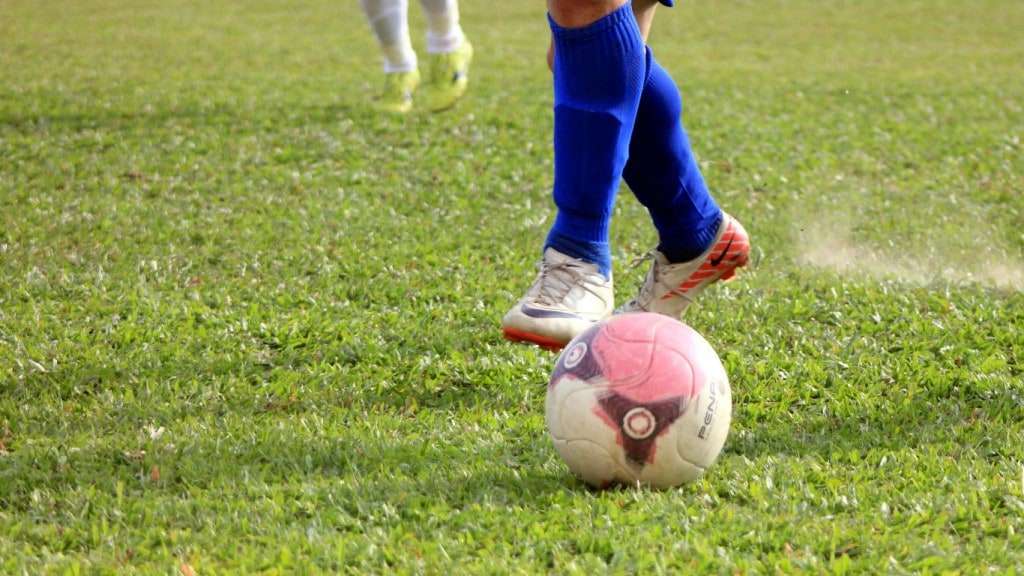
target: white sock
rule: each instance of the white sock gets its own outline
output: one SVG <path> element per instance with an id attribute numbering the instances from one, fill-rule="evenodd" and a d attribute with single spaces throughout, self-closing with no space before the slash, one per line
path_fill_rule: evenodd
<path id="1" fill-rule="evenodd" d="M 417 59 L 416 54 L 412 47 L 408 24 L 408 0 L 361 0 L 361 5 L 378 40 L 384 57 L 384 71 L 388 73 L 413 71 L 417 68 Z"/>
<path id="2" fill-rule="evenodd" d="M 457 0 L 420 0 L 428 22 L 427 39 L 427 49 L 429 53 L 446 53 L 454 51 L 460 47 L 464 39 L 463 32 L 459 23 L 459 13 Z"/>

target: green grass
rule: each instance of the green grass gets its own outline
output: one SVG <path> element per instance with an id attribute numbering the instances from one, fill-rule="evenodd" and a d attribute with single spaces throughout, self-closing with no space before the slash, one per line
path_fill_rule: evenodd
<path id="1" fill-rule="evenodd" d="M 542 3 L 466 1 L 463 21 L 478 51 L 471 92 L 455 112 L 398 119 L 374 115 L 366 104 L 378 79 L 377 51 L 354 2 L 8 1 L 0 3 L 0 573 L 178 573 L 187 564 L 199 574 L 272 572 L 827 573 L 1024 573 L 1024 177 L 1024 3 L 1013 0 L 785 0 L 693 2 L 659 14 L 651 45 L 683 87 L 687 125 L 719 202 L 745 223 L 757 247 L 756 263 L 741 281 L 713 291 L 686 318 L 718 348 L 731 376 L 735 403 L 732 433 L 719 463 L 702 482 L 666 493 L 632 488 L 592 493 L 571 477 L 546 438 L 542 410 L 551 354 L 502 341 L 497 321 L 528 283 L 551 216 L 551 101 Z M 644 271 L 627 265 L 655 241 L 642 207 L 623 189 L 613 229 L 619 299 L 626 299 Z M 414 7 L 414 29 L 422 46 L 422 17 Z"/>

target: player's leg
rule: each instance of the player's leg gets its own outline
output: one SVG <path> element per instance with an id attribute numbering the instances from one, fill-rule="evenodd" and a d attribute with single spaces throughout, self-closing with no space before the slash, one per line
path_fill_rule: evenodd
<path id="1" fill-rule="evenodd" d="M 609 315 L 613 304 L 608 228 L 615 196 L 626 160 L 645 70 L 644 45 L 627 0 L 549 0 L 549 17 L 554 45 L 554 198 L 558 213 L 547 239 L 540 274 L 526 295 L 505 317 L 502 324 L 507 337 L 555 347 L 561 346 L 592 323 Z"/>
<path id="2" fill-rule="evenodd" d="M 739 222 L 722 212 L 711 196 L 697 163 L 681 120 L 682 102 L 675 83 L 647 48 L 647 75 L 630 144 L 630 157 L 622 175 L 640 202 L 647 207 L 659 234 L 659 246 L 654 252 L 654 262 L 638 295 L 619 311 L 651 311 L 678 317 L 698 293 L 715 281 L 731 278 L 737 268 L 746 264 L 749 251 L 749 238 Z M 637 17 L 648 31 L 653 17 L 653 0 L 637 0 L 651 6 L 649 12 L 638 11 Z"/>
<path id="3" fill-rule="evenodd" d="M 382 109 L 395 112 L 406 112 L 412 107 L 412 96 L 419 82 L 416 54 L 412 47 L 408 25 L 408 0 L 361 0 L 362 8 L 380 45 L 383 54 L 385 78 L 384 88 L 375 104 Z"/>
<path id="4" fill-rule="evenodd" d="M 469 68 L 473 53 L 472 45 L 467 41 L 459 22 L 459 10 L 457 0 L 420 0 L 428 23 L 427 36 L 427 49 L 429 56 L 428 76 L 422 94 L 424 102 L 429 109 L 437 111 L 451 107 L 467 90 Z"/>
<path id="5" fill-rule="evenodd" d="M 657 6 L 662 3 L 661 0 L 633 0 L 632 5 L 633 10 L 642 38 L 646 44 L 652 26 Z M 672 1 L 665 2 L 671 7 Z"/>

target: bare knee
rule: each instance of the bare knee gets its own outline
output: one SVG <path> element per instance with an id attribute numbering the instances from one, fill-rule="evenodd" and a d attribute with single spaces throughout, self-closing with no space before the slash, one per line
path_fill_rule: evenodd
<path id="1" fill-rule="evenodd" d="M 548 9 L 551 16 L 557 24 L 564 27 L 573 28 L 586 26 L 609 14 L 627 3 L 627 0 L 548 0 Z"/>

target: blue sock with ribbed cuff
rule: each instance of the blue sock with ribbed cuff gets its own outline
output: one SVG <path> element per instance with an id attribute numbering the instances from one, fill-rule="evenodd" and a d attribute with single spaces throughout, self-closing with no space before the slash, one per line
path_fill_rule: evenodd
<path id="1" fill-rule="evenodd" d="M 629 152 L 629 144 L 645 74 L 644 45 L 629 2 L 612 13 L 583 28 L 563 28 L 549 18 L 554 45 L 554 151 L 555 176 L 553 196 L 559 212 L 545 244 L 570 256 L 596 263 L 606 277 L 611 275 L 611 259 L 608 244 L 608 228 L 616 193 Z"/>

